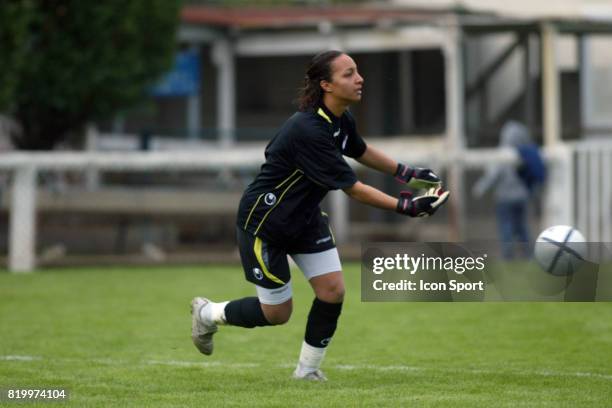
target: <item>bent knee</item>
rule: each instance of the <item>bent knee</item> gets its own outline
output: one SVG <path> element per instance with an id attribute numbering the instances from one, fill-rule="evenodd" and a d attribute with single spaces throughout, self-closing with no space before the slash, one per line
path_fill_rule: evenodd
<path id="1" fill-rule="evenodd" d="M 345 288 L 343 282 L 338 283 L 321 289 L 317 291 L 316 296 L 321 300 L 328 303 L 339 303 L 343 302 L 345 293 Z"/>
<path id="2" fill-rule="evenodd" d="M 271 325 L 281 325 L 286 323 L 290 320 L 291 314 L 291 310 L 287 311 L 286 311 L 271 313 L 268 315 L 266 315 L 266 318 Z"/>
<path id="3" fill-rule="evenodd" d="M 273 315 L 268 318 L 267 317 L 268 321 L 271 325 L 282 325 L 288 322 L 290 318 L 290 315 Z"/>
<path id="4" fill-rule="evenodd" d="M 292 305 L 290 304 L 288 305 L 285 304 L 281 305 L 262 305 L 262 309 L 265 317 L 268 322 L 272 325 L 280 325 L 284 324 L 288 322 L 291 316 L 292 312 Z"/>

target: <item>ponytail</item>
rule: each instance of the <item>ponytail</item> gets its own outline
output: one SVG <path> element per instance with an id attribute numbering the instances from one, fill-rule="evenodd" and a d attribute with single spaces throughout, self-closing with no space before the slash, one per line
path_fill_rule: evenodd
<path id="1" fill-rule="evenodd" d="M 314 56 L 308 66 L 305 74 L 303 87 L 299 89 L 296 101 L 298 106 L 298 110 L 305 111 L 314 108 L 321 103 L 323 96 L 323 91 L 320 85 L 320 81 L 331 81 L 332 72 L 331 65 L 334 60 L 343 53 L 336 50 L 333 50 L 320 53 Z"/>

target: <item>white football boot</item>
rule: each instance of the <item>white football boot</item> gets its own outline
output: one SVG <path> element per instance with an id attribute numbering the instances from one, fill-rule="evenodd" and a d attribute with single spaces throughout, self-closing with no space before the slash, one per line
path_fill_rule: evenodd
<path id="1" fill-rule="evenodd" d="M 211 302 L 208 299 L 199 297 L 193 298 L 191 303 L 192 325 L 192 340 L 197 349 L 202 353 L 206 355 L 211 355 L 213 351 L 213 335 L 217 332 L 218 328 L 209 316 L 210 316 L 209 310 Z"/>
<path id="2" fill-rule="evenodd" d="M 305 370 L 299 363 L 292 375 L 294 379 L 310 381 L 319 381 L 323 382 L 327 381 L 327 378 L 321 370 L 319 369 L 312 371 Z"/>

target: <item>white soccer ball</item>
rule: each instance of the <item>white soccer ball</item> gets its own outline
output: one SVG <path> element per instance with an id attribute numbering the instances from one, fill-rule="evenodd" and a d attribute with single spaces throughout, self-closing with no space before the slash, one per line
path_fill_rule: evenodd
<path id="1" fill-rule="evenodd" d="M 557 225 L 548 228 L 541 232 L 536 241 L 534 251 L 534 257 L 538 264 L 547 272 L 556 276 L 565 276 L 573 274 L 581 268 L 585 261 L 587 253 L 587 245 L 584 236 L 577 230 L 571 226 L 561 225 Z"/>

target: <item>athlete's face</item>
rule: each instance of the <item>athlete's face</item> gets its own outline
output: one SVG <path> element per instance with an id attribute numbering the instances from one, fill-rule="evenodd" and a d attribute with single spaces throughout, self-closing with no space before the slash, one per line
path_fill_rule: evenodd
<path id="1" fill-rule="evenodd" d="M 357 67 L 353 59 L 346 54 L 342 54 L 332 61 L 331 67 L 332 73 L 330 82 L 326 81 L 321 81 L 321 85 L 324 91 L 336 98 L 348 103 L 357 102 L 361 100 L 363 83 L 364 81 L 358 72 Z"/>

